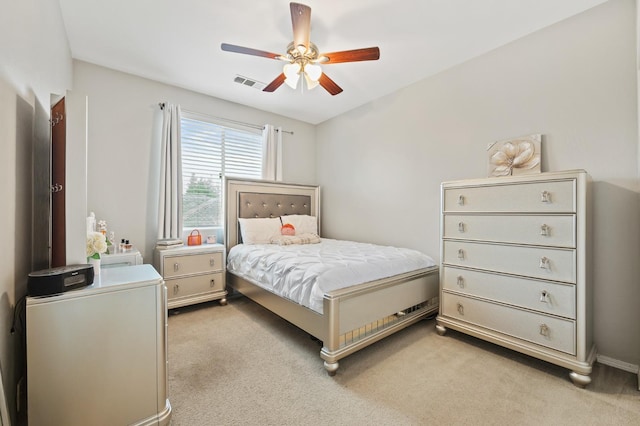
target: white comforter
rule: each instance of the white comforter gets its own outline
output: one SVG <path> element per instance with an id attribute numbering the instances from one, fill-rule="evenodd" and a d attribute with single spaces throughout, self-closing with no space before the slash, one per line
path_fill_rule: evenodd
<path id="1" fill-rule="evenodd" d="M 250 245 L 240 244 L 233 247 L 227 257 L 228 271 L 246 279 L 251 282 L 320 313 L 323 313 L 323 295 L 330 291 L 436 265 L 433 259 L 415 250 L 323 238 L 319 244 L 283 245 L 270 244 Z"/>

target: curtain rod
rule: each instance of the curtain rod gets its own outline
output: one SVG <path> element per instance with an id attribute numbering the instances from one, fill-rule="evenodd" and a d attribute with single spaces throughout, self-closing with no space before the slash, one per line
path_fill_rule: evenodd
<path id="1" fill-rule="evenodd" d="M 233 120 L 221 117 L 214 116 L 207 114 L 192 111 L 188 110 L 183 110 L 186 112 L 196 114 L 204 115 L 211 118 L 218 120 L 253 128 L 261 130 L 264 130 L 264 126 L 238 121 Z M 293 135 L 295 132 L 291 131 L 276 129 L 276 131 L 279 131 Z M 161 110 L 165 107 L 165 102 L 161 102 L 158 104 Z"/>

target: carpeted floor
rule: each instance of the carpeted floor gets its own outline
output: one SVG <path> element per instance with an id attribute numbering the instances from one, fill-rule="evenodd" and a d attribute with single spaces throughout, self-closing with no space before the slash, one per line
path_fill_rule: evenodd
<path id="1" fill-rule="evenodd" d="M 169 316 L 169 397 L 173 410 L 171 425 L 427 425 L 640 425 L 640 397 L 636 375 L 599 364 L 595 365 L 591 384 L 585 389 L 576 388 L 569 379 L 567 370 L 453 331 L 441 337 L 434 331 L 435 320 L 424 320 L 342 360 L 336 376 L 329 378 L 319 356 L 320 346 L 304 332 L 243 297 L 230 299 L 226 307 L 213 302 L 173 311 Z"/>

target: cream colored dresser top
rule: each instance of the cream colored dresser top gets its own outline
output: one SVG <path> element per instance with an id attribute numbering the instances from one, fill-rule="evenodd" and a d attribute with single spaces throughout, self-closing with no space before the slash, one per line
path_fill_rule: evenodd
<path id="1" fill-rule="evenodd" d="M 163 277 L 167 288 L 169 309 L 214 300 L 220 300 L 220 304 L 225 305 L 227 292 L 225 282 L 225 250 L 222 244 L 205 244 L 197 246 L 183 246 L 178 248 L 164 249 L 155 248 L 154 265 Z"/>
<path id="2" fill-rule="evenodd" d="M 590 177 L 583 170 L 522 176 L 446 182 L 441 185 L 441 232 L 440 311 L 436 327 L 440 334 L 451 328 L 530 355 L 572 370 L 570 377 L 577 386 L 588 385 L 596 352 L 592 337 L 592 296 L 590 271 L 589 220 Z"/>

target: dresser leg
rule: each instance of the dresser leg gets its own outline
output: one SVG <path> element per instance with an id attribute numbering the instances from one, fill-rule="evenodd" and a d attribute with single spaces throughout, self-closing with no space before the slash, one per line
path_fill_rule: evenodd
<path id="1" fill-rule="evenodd" d="M 569 375 L 575 386 L 582 388 L 586 387 L 590 382 L 591 384 L 591 379 L 589 375 L 585 375 L 574 372 L 571 372 Z"/>
<path id="2" fill-rule="evenodd" d="M 223 298 L 219 300 L 220 305 L 224 306 L 227 305 L 227 299 L 225 298 Z"/>
<path id="3" fill-rule="evenodd" d="M 441 336 L 445 335 L 445 334 L 447 330 L 445 327 L 439 324 L 436 324 L 435 328 L 436 328 L 437 333 Z"/>
<path id="4" fill-rule="evenodd" d="M 339 367 L 339 363 L 337 362 L 329 363 L 325 361 L 324 364 L 324 366 L 329 376 L 334 376 Z"/>

